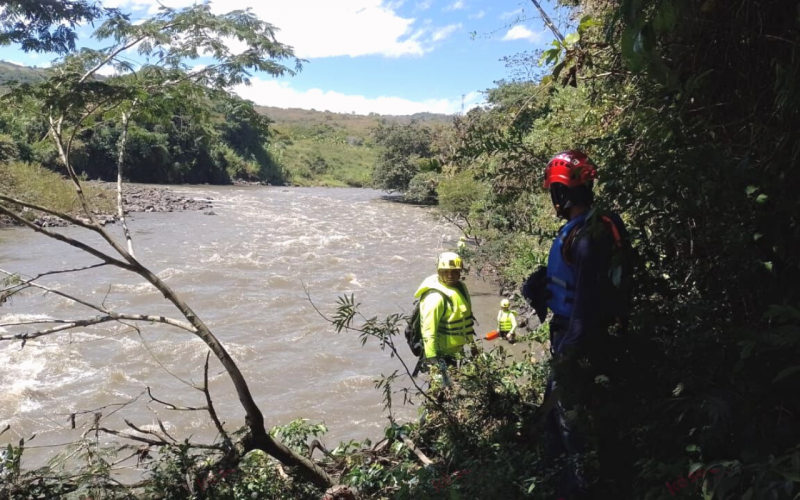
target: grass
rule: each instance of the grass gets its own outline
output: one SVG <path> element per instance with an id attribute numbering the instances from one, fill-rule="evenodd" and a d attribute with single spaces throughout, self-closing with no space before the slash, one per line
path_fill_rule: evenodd
<path id="1" fill-rule="evenodd" d="M 34 204 L 54 210 L 71 214 L 76 214 L 81 208 L 74 186 L 68 179 L 56 173 L 41 166 L 27 163 L 13 161 L 11 162 L 0 162 L 0 193 Z M 83 183 L 84 192 L 92 207 L 98 212 L 107 213 L 113 212 L 115 205 L 115 192 L 90 185 Z"/>

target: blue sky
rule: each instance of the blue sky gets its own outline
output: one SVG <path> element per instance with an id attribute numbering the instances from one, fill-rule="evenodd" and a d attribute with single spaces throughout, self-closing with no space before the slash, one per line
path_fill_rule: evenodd
<path id="1" fill-rule="evenodd" d="M 294 47 L 297 55 L 309 61 L 298 75 L 277 80 L 264 75 L 254 78 L 252 86 L 233 89 L 240 95 L 262 105 L 360 113 L 407 114 L 424 111 L 451 113 L 461 110 L 461 95 L 466 95 L 467 108 L 479 104 L 482 98 L 480 92 L 507 75 L 500 57 L 547 46 L 553 38 L 529 1 L 504 0 L 217 0 L 212 2 L 212 10 L 220 12 L 250 7 L 262 19 L 279 27 L 278 40 Z M 118 7 L 139 19 L 158 9 L 158 0 L 104 0 L 103 5 Z M 2 47 L 0 59 L 27 65 L 46 65 L 50 56 L 25 54 L 12 47 Z M 191 5 L 194 0 L 161 0 L 166 6 L 177 7 Z M 82 44 L 97 46 L 89 37 L 90 29 L 80 30 Z M 553 0 L 545 0 L 541 3 L 554 16 Z M 555 19 L 566 20 L 566 12 L 559 12 Z M 469 35 L 477 31 L 474 41 Z"/>

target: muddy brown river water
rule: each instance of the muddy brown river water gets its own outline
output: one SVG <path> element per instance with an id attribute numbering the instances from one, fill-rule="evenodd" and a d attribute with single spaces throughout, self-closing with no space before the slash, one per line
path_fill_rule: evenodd
<path id="1" fill-rule="evenodd" d="M 353 293 L 367 317 L 410 310 L 412 296 L 422 279 L 434 272 L 437 252 L 455 247 L 459 233 L 426 208 L 386 202 L 376 190 L 346 189 L 201 186 L 173 188 L 182 195 L 213 199 L 215 216 L 196 212 L 135 214 L 130 223 L 138 258 L 188 301 L 227 348 L 245 376 L 268 425 L 284 424 L 301 417 L 326 424 L 330 431 L 323 441 L 334 446 L 339 440 L 381 438 L 386 421 L 380 393 L 373 388 L 376 377 L 403 368 L 373 341 L 362 347 L 356 334 L 337 334 L 313 309 L 304 292 L 304 283 L 316 305 L 326 314 L 333 313 L 337 297 Z M 76 440 L 85 429 L 70 430 L 69 413 L 97 409 L 107 415 L 119 407 L 107 405 L 129 401 L 149 386 L 156 397 L 181 406 L 204 405 L 202 394 L 185 383 L 201 383 L 206 346 L 186 332 L 167 326 L 141 325 L 141 335 L 127 326 L 110 323 L 28 341 L 0 343 L 0 428 L 12 426 L 0 439 L 2 445 L 36 433 L 28 458 L 29 465 L 40 463 L 65 443 Z M 102 269 L 45 277 L 42 283 L 125 312 L 181 317 L 149 284 L 121 271 Z M 0 267 L 29 277 L 45 270 L 74 268 L 98 262 L 92 256 L 24 229 L 0 229 Z M 159 417 L 173 436 L 211 443 L 216 433 L 206 413 L 170 411 L 144 396 L 103 421 L 106 427 L 124 429 L 123 417 L 145 428 L 156 428 Z M 51 294 L 31 293 L 0 308 L 0 323 L 43 318 L 89 318 L 94 312 Z M 232 429 L 242 424 L 244 415 L 230 381 L 212 357 L 210 388 L 221 419 Z M 499 299 L 491 282 L 472 282 L 471 286 L 481 331 L 492 329 Z M 82 230 L 71 226 L 56 231 L 94 243 L 100 243 Z M 400 418 L 415 418 L 415 407 L 400 408 Z M 78 426 L 90 420 L 90 414 L 76 418 Z M 400 351 L 411 359 L 406 345 Z M 0 327 L 0 332 L 21 331 Z M 116 235 L 121 228 L 109 226 Z"/>

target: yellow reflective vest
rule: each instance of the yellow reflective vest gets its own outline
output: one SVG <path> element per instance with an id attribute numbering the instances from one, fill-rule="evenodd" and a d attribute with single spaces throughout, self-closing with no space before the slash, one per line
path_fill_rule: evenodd
<path id="1" fill-rule="evenodd" d="M 466 287 L 462 285 L 463 294 L 454 287 L 447 286 L 440 281 L 438 275 L 432 275 L 424 280 L 415 294 L 415 298 L 423 297 L 420 303 L 420 324 L 426 358 L 441 356 L 454 356 L 463 352 L 463 346 L 473 341 L 474 331 L 470 297 Z M 425 293 L 431 290 L 436 290 L 441 293 Z"/>
<path id="2" fill-rule="evenodd" d="M 501 309 L 498 313 L 497 319 L 498 327 L 498 331 L 503 332 L 513 333 L 515 330 L 517 325 L 515 315 L 516 317 L 516 312 L 512 311 L 504 311 Z"/>

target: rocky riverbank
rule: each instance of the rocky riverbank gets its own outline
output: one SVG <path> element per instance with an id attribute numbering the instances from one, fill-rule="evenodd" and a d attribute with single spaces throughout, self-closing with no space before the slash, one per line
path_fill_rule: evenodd
<path id="1" fill-rule="evenodd" d="M 123 197 L 125 213 L 150 212 L 169 212 L 193 210 L 202 210 L 209 215 L 215 215 L 212 209 L 211 199 L 198 199 L 179 194 L 166 187 L 145 186 L 126 183 L 123 187 Z M 64 227 L 70 224 L 57 217 L 40 213 L 23 207 L 22 214 L 26 219 L 41 227 Z M 116 213 L 105 213 L 95 212 L 93 216 L 103 225 L 116 222 L 118 218 Z M 112 183 L 99 182 L 93 181 L 88 184 L 107 190 L 108 196 L 116 200 L 116 185 Z M 0 218 L 0 225 L 16 225 L 14 221 Z M 79 213 L 78 219 L 83 219 Z"/>

